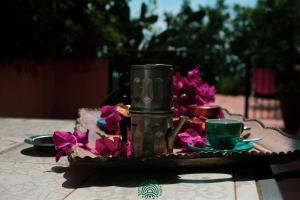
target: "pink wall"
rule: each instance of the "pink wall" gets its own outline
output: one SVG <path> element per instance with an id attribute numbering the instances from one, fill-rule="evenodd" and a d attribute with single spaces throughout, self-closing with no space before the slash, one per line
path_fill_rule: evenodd
<path id="1" fill-rule="evenodd" d="M 73 60 L 64 59 L 66 60 L 43 61 L 43 62 L 23 60 L 19 60 L 11 62 L 0 62 L 0 116 L 7 117 L 20 117 L 43 118 L 76 118 L 78 108 L 85 107 L 96 108 L 104 100 L 108 93 L 108 65 L 107 61 L 94 59 L 88 60 Z M 22 69 L 33 69 L 38 75 L 34 76 L 28 72 L 22 72 L 18 75 L 17 66 L 22 66 Z"/>

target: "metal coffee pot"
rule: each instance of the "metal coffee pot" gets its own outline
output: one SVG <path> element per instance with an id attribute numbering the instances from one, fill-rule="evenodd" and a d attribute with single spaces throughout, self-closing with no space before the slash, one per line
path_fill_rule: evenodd
<path id="1" fill-rule="evenodd" d="M 173 103 L 172 98 L 172 86 L 173 68 L 171 65 L 157 64 L 148 64 L 144 65 L 135 65 L 131 67 L 131 76 L 130 80 L 131 92 L 131 109 L 135 111 L 146 112 L 151 113 L 155 111 L 160 113 L 169 112 L 172 110 Z"/>
<path id="2" fill-rule="evenodd" d="M 136 65 L 131 67 L 131 99 L 132 99 L 130 111 L 131 121 L 131 129 L 133 145 L 133 153 L 135 158 L 140 157 L 157 155 L 170 152 L 173 148 L 177 133 L 188 118 L 186 117 L 182 117 L 177 127 L 173 128 L 173 118 L 172 85 L 173 69 L 171 65 L 157 64 L 150 64 L 146 65 Z"/>
<path id="3" fill-rule="evenodd" d="M 174 128 L 173 126 L 172 113 L 161 113 L 151 114 L 147 113 L 131 112 L 131 129 L 133 145 L 133 153 L 134 157 L 141 157 L 157 155 L 173 152 L 172 151 L 175 143 L 176 135 L 188 118 L 189 117 L 181 117 L 178 125 Z"/>

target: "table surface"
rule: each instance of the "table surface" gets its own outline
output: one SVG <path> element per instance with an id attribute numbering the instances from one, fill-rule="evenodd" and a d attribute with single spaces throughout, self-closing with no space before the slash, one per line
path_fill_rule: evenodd
<path id="1" fill-rule="evenodd" d="M 196 171 L 162 171 L 162 170 L 138 172 L 118 171 L 106 171 L 94 169 L 86 169 L 82 167 L 69 167 L 66 156 L 56 163 L 54 157 L 36 152 L 34 148 L 23 142 L 24 138 L 34 135 L 43 134 L 51 134 L 56 130 L 74 131 L 75 121 L 69 120 L 16 119 L 10 118 L 0 118 L 0 195 L 0 199 L 20 199 L 24 200 L 47 199 L 74 199 L 78 200 L 97 199 L 144 199 L 138 193 L 142 183 L 146 181 L 153 180 L 157 182 L 157 187 L 161 188 L 161 196 L 157 199 L 241 199 L 245 200 L 266 199 L 282 199 L 278 186 L 267 166 L 263 169 L 259 170 L 252 166 L 237 167 L 224 169 L 215 169 Z"/>

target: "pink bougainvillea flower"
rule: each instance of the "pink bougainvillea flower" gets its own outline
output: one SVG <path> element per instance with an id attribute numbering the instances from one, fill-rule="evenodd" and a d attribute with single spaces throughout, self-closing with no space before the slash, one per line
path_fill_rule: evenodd
<path id="1" fill-rule="evenodd" d="M 211 102 L 214 102 L 215 98 L 216 91 L 214 86 L 211 86 L 211 87 L 206 83 L 202 84 L 201 86 L 197 87 L 197 91 L 196 89 L 199 98 L 201 98 L 201 101 L 204 103 L 201 105 L 206 104 L 207 104 Z"/>
<path id="2" fill-rule="evenodd" d="M 185 77 L 184 80 L 185 81 L 184 84 L 184 89 L 186 93 L 190 93 L 194 94 L 192 93 L 196 92 L 196 90 L 199 85 L 199 81 L 196 79 L 192 80 L 194 79 L 191 80 Z"/>
<path id="3" fill-rule="evenodd" d="M 96 149 L 99 155 L 105 156 L 110 155 L 114 155 L 118 153 L 118 142 L 115 141 L 120 139 L 118 138 L 120 137 L 114 137 L 113 140 L 112 140 L 107 137 L 104 136 L 97 140 L 96 141 Z"/>
<path id="4" fill-rule="evenodd" d="M 55 131 L 53 135 L 53 141 L 57 150 L 56 157 L 57 162 L 62 156 L 66 155 L 70 155 L 73 146 L 77 146 L 87 150 L 95 154 L 104 156 L 113 155 L 120 156 L 131 157 L 132 153 L 132 146 L 131 141 L 124 142 L 117 136 L 110 139 L 104 135 L 100 139 L 96 140 L 95 148 L 90 147 L 88 143 L 88 138 L 89 130 L 85 131 L 87 132 L 75 131 L 74 133 L 63 131 Z"/>
<path id="5" fill-rule="evenodd" d="M 196 65 L 194 69 L 188 72 L 187 76 L 185 78 L 185 85 L 186 83 L 187 87 L 189 87 L 194 89 L 203 83 L 203 81 L 200 75 L 200 65 Z"/>
<path id="6" fill-rule="evenodd" d="M 56 162 L 61 158 L 59 157 L 70 154 L 71 149 L 77 142 L 76 138 L 72 133 L 64 131 L 55 131 L 53 135 L 53 142 L 57 150 L 56 157 Z"/>
<path id="7" fill-rule="evenodd" d="M 100 108 L 101 114 L 101 118 L 103 118 L 104 119 L 106 123 L 105 128 L 106 128 L 108 132 L 115 133 L 120 131 L 120 124 L 119 124 L 122 119 L 122 118 L 121 114 L 117 111 L 116 107 L 114 106 L 107 105 Z"/>
<path id="8" fill-rule="evenodd" d="M 200 65 L 196 65 L 193 70 L 189 71 L 187 75 L 188 78 L 191 79 L 195 79 L 200 81 L 201 83 L 202 81 L 202 80 L 200 76 L 200 67 L 201 67 Z"/>
<path id="9" fill-rule="evenodd" d="M 53 135 L 53 142 L 57 150 L 56 158 L 56 162 L 61 158 L 59 157 L 66 155 L 70 155 L 72 147 L 75 145 L 90 151 L 93 152 L 95 152 L 95 150 L 88 145 L 88 138 L 89 130 L 85 131 L 87 132 L 76 131 L 72 134 L 71 132 L 61 131 L 55 131 Z"/>
<path id="10" fill-rule="evenodd" d="M 64 131 L 55 131 L 53 135 L 53 141 L 57 149 L 61 149 L 65 147 L 75 145 L 77 142 L 76 138 L 72 133 Z"/>
<path id="11" fill-rule="evenodd" d="M 175 109 L 174 116 L 177 117 L 181 115 L 190 115 L 189 111 L 186 109 L 190 105 L 194 104 L 199 105 L 203 105 L 214 102 L 215 96 L 216 91 L 214 86 L 210 87 L 208 84 L 203 81 L 200 75 L 200 67 L 198 64 L 193 70 L 189 71 L 186 77 L 182 77 L 177 71 L 173 77 L 173 101 Z"/>
<path id="12" fill-rule="evenodd" d="M 179 74 L 181 73 L 177 72 L 173 75 L 173 94 L 176 95 L 180 95 L 181 91 L 184 87 L 184 78 Z"/>
<path id="13" fill-rule="evenodd" d="M 187 148 L 189 144 L 194 146 L 197 147 L 201 147 L 205 146 L 205 139 L 199 135 L 197 131 L 195 129 L 189 128 L 190 129 L 186 129 L 185 131 L 178 134 L 177 134 L 180 141 L 184 148 Z"/>
<path id="14" fill-rule="evenodd" d="M 88 130 L 84 132 L 80 131 L 74 131 L 73 135 L 76 137 L 77 141 L 76 145 L 85 149 L 88 150 L 93 153 L 97 153 L 98 152 L 94 149 L 96 148 L 91 147 L 88 143 L 89 142 L 88 140 L 89 130 Z"/>
<path id="15" fill-rule="evenodd" d="M 115 106 L 107 105 L 100 108 L 101 113 L 101 117 L 105 118 L 109 116 L 111 114 L 115 112 L 116 112 L 116 110 Z"/>
<path id="16" fill-rule="evenodd" d="M 189 108 L 182 105 L 177 107 L 178 111 L 179 114 L 182 115 L 189 115 L 190 110 L 189 109 Z"/>
<path id="17" fill-rule="evenodd" d="M 130 157 L 132 154 L 131 142 L 129 141 L 126 143 L 121 140 L 120 137 L 113 137 L 113 139 L 109 139 L 108 137 L 102 136 L 101 138 L 96 141 L 96 150 L 99 155 L 104 156 L 114 155 L 117 156 L 125 156 Z"/>
<path id="18" fill-rule="evenodd" d="M 75 131 L 73 134 L 73 136 L 75 136 L 77 140 L 77 145 L 79 145 L 81 147 L 86 146 L 88 143 L 88 138 L 89 130 L 85 131 L 87 132 Z"/>

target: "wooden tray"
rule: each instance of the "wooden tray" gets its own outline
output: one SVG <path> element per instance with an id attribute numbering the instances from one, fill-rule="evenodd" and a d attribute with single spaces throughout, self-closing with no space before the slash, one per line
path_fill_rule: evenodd
<path id="1" fill-rule="evenodd" d="M 223 109 L 226 118 L 231 119 L 235 119 L 243 122 L 245 126 L 250 127 L 250 131 L 244 131 L 242 134 L 251 133 L 250 138 L 261 137 L 264 139 L 255 143 L 254 144 L 254 148 L 249 151 L 237 152 L 205 152 L 183 153 L 176 153 L 159 155 L 152 157 L 139 159 L 129 158 L 131 159 L 111 156 L 109 157 L 97 156 L 78 147 L 74 148 L 69 158 L 70 165 L 85 165 L 99 167 L 151 167 L 165 167 L 169 168 L 188 167 L 212 167 L 237 164 L 252 164 L 264 162 L 269 164 L 289 162 L 300 158 L 300 141 L 276 128 L 271 127 L 267 127 L 260 121 L 253 119 L 246 119 L 239 115 L 229 113 L 226 109 Z M 99 117 L 99 111 L 95 109 L 88 109 L 84 108 L 79 110 L 79 118 L 77 119 L 75 129 L 83 131 L 89 129 L 92 135 L 96 132 L 101 134 L 105 134 L 96 126 L 96 122 Z"/>

